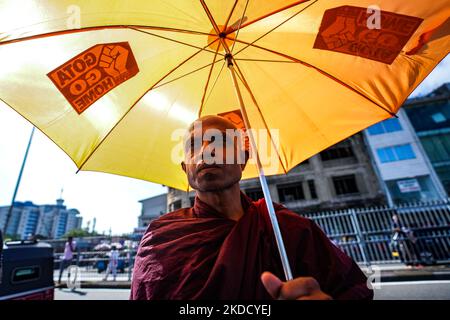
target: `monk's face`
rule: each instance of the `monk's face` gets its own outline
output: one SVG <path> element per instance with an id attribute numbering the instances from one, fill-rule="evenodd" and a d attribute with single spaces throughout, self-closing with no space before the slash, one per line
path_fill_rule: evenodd
<path id="1" fill-rule="evenodd" d="M 185 160 L 182 164 L 182 168 L 186 172 L 190 186 L 194 189 L 203 192 L 211 192 L 220 191 L 228 188 L 239 182 L 242 176 L 242 172 L 245 167 L 246 161 L 246 157 L 242 147 L 242 140 L 236 135 L 237 129 L 233 124 L 224 118 L 216 116 L 206 116 L 195 121 L 191 127 L 185 142 Z"/>

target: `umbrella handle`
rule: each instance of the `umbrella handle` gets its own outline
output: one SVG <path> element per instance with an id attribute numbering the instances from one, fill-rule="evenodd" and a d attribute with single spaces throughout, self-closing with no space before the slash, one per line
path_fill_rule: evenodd
<path id="1" fill-rule="evenodd" d="M 260 182 L 265 199 L 266 204 L 274 233 L 284 272 L 287 281 L 293 279 L 292 273 L 283 240 L 277 219 L 274 208 L 269 188 L 259 156 L 254 138 L 247 115 L 237 80 L 231 56 L 231 55 L 227 57 L 227 65 L 230 72 L 237 97 L 239 102 L 241 113 L 243 117 L 244 123 L 248 133 L 251 147 L 255 152 Z"/>

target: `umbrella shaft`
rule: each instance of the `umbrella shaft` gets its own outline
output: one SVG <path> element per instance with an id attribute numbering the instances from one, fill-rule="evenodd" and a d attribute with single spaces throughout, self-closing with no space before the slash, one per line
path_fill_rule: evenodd
<path id="1" fill-rule="evenodd" d="M 247 115 L 246 111 L 240 91 L 235 72 L 231 58 L 228 58 L 227 64 L 232 78 L 235 90 L 239 103 L 245 126 L 247 130 L 251 147 L 256 157 L 256 160 L 259 173 L 259 178 L 269 214 L 273 229 L 285 276 L 286 280 L 290 280 L 293 279 L 292 273 L 279 226 L 275 212 L 269 188 L 259 156 L 257 148 Z"/>

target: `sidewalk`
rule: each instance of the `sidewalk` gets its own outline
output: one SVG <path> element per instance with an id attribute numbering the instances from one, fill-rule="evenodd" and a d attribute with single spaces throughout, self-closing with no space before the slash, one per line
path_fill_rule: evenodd
<path id="1" fill-rule="evenodd" d="M 381 282 L 422 281 L 439 280 L 450 280 L 450 265 L 427 266 L 419 268 L 415 267 L 411 268 L 402 264 L 391 264 L 387 265 L 371 265 L 372 270 L 371 272 L 367 266 L 360 266 L 364 273 L 369 277 L 380 276 L 381 278 Z M 90 278 L 81 281 L 81 288 L 100 288 L 123 289 L 130 289 L 131 283 L 125 275 L 123 275 L 116 281 L 109 280 L 107 281 L 103 281 L 100 276 L 97 278 Z M 67 287 L 64 283 L 62 287 Z"/>
<path id="2" fill-rule="evenodd" d="M 367 276 L 376 276 L 376 273 L 379 272 L 381 278 L 381 282 L 415 281 L 445 280 L 450 280 L 450 265 L 422 266 L 424 267 L 410 267 L 403 264 L 394 264 L 390 265 L 371 265 L 371 270 L 365 266 L 360 267 Z"/>

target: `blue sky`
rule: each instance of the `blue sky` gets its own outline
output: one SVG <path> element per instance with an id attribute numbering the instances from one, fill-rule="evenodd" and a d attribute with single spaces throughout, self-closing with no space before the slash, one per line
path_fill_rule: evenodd
<path id="1" fill-rule="evenodd" d="M 130 233 L 137 224 L 137 219 L 141 210 L 139 200 L 166 192 L 166 188 L 159 185 L 144 181 L 102 173 L 90 172 L 81 172 L 75 174 L 77 169 L 71 160 L 52 142 L 37 130 L 33 140 L 16 201 L 32 201 L 37 204 L 50 204 L 55 203 L 63 187 L 63 197 L 68 208 L 77 208 L 81 213 L 84 219 L 83 224 L 96 217 L 97 221 L 96 231 L 107 232 L 111 229 L 113 234 Z M 7 106 L 0 101 L 0 206 L 10 204 L 17 177 L 32 127 L 29 123 Z M 425 94 L 446 82 L 450 82 L 450 56 L 446 57 L 415 91 L 412 96 Z"/>

